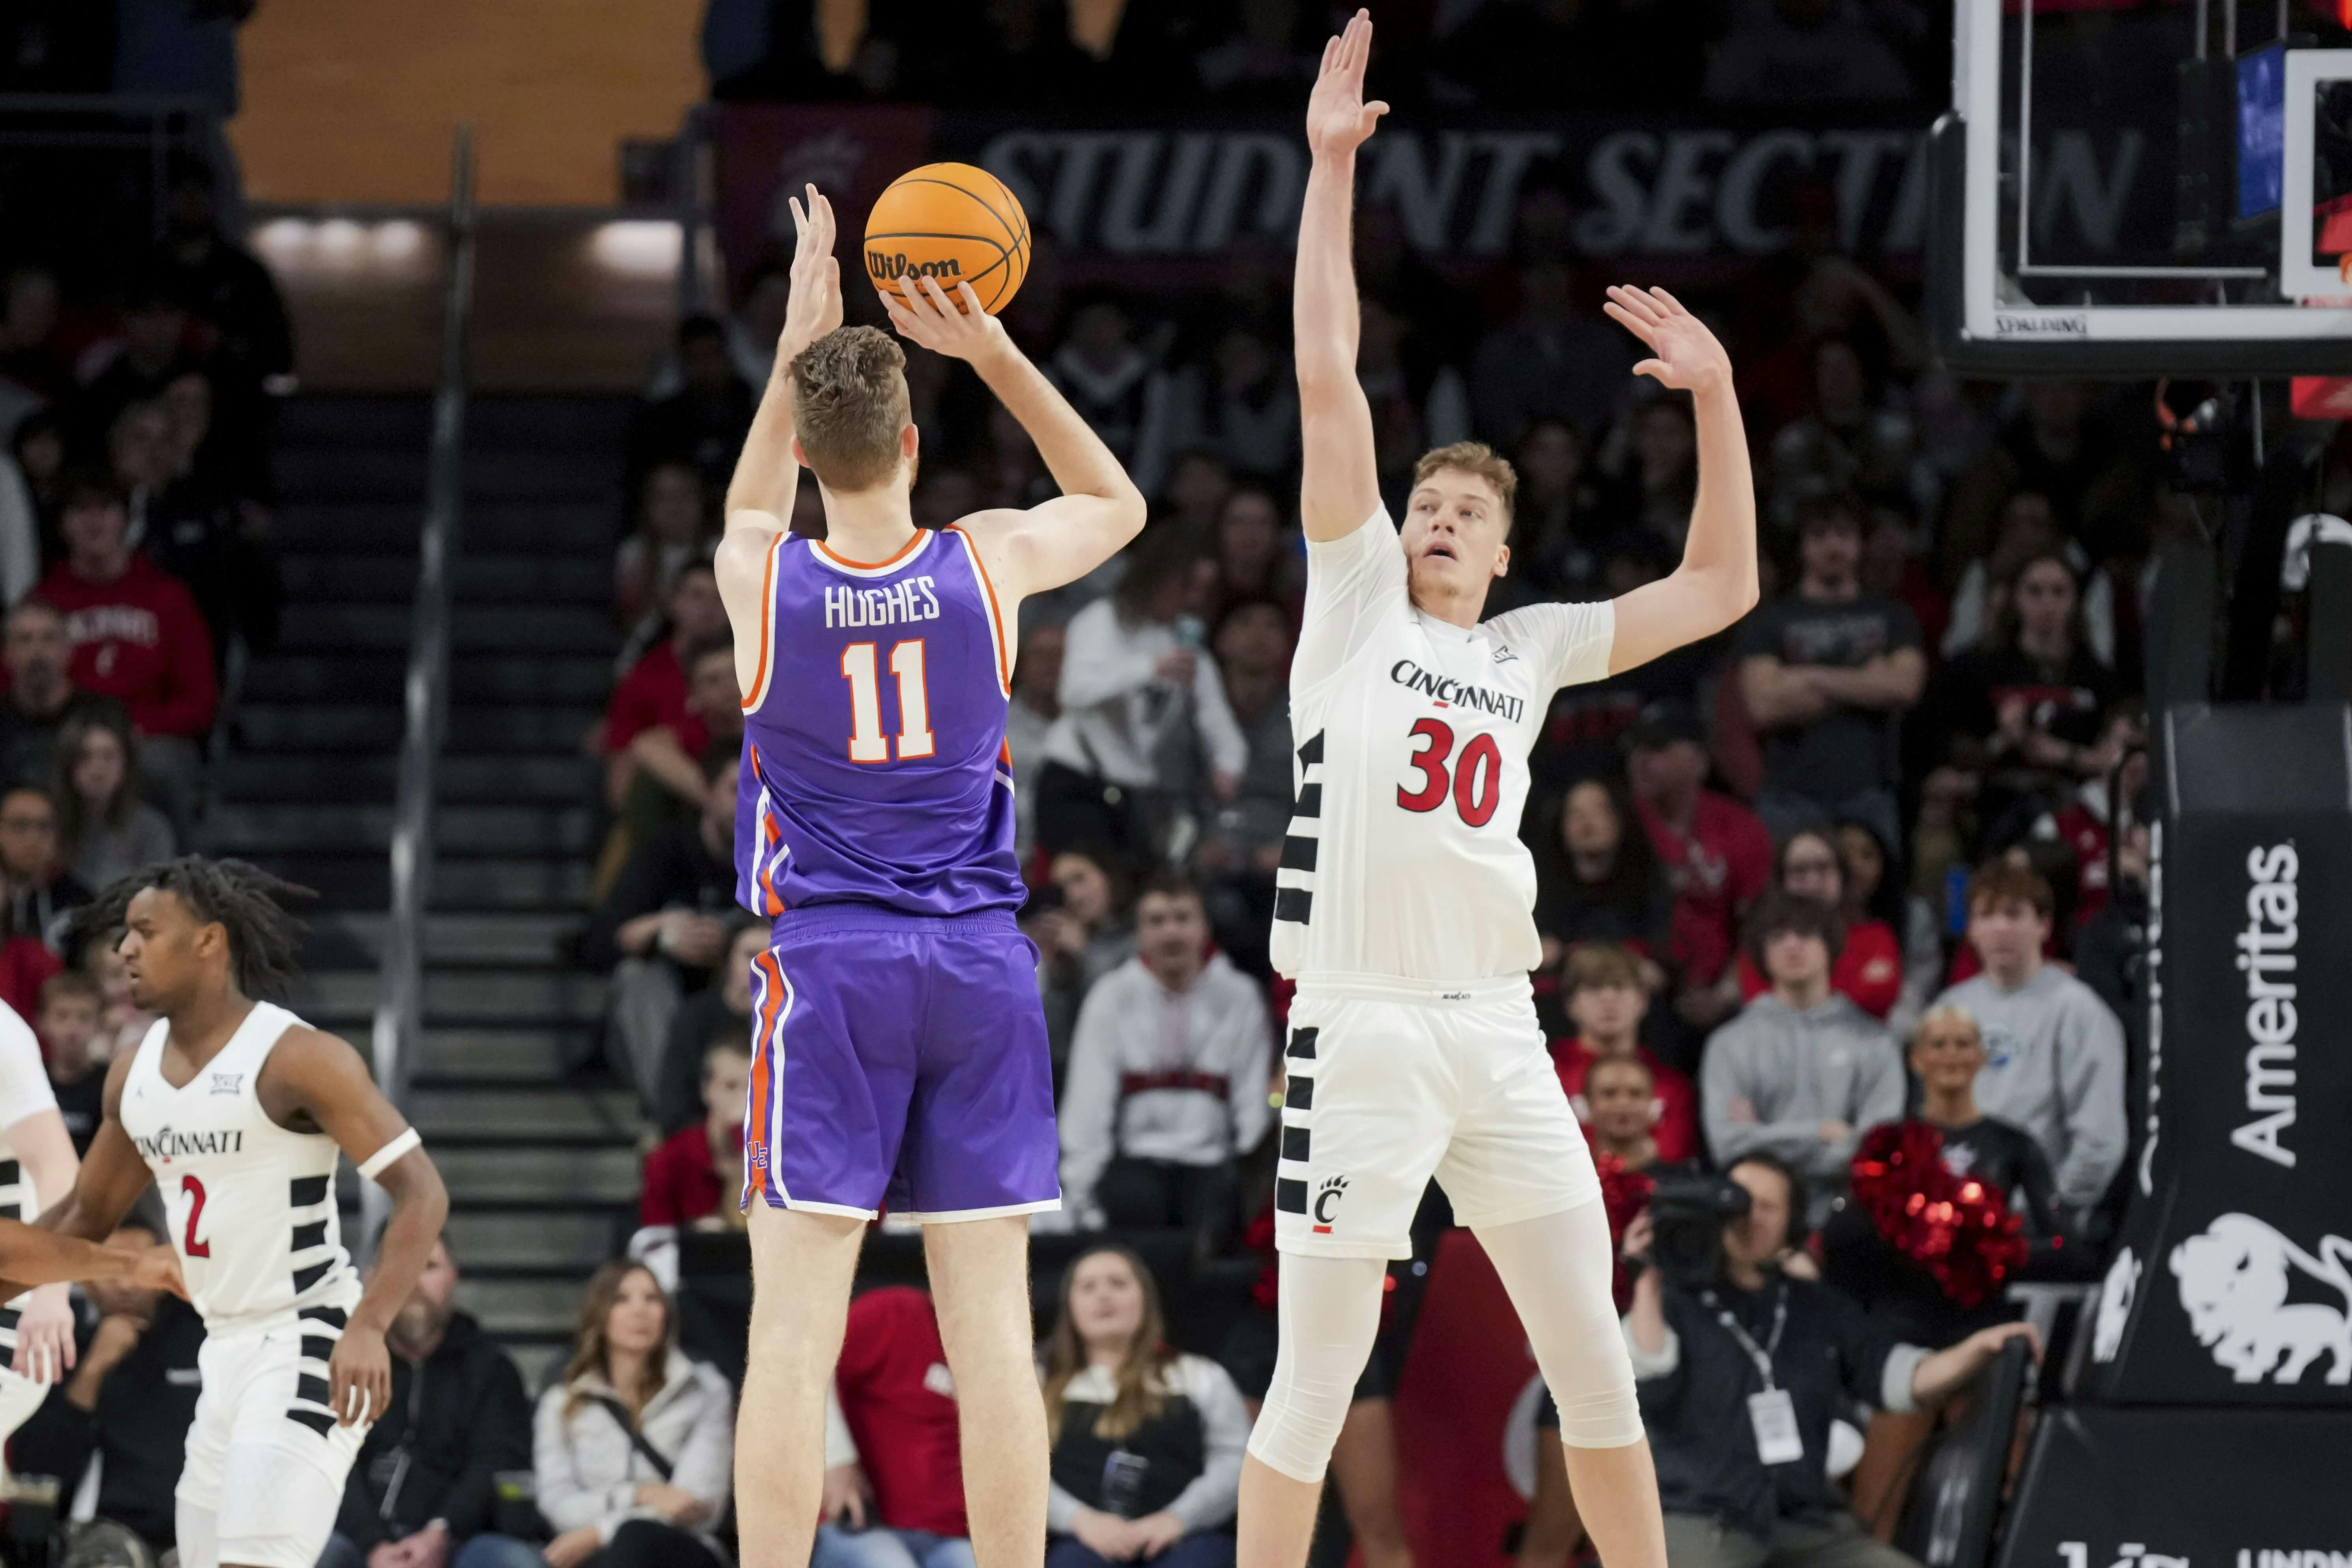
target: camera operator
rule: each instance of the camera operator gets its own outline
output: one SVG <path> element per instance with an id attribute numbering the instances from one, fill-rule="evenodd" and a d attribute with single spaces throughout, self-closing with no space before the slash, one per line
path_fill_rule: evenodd
<path id="1" fill-rule="evenodd" d="M 1843 1297 L 1782 1267 L 1793 1249 L 1792 1215 L 1802 1212 L 1802 1184 L 1788 1165 L 1769 1154 L 1748 1154 L 1720 1177 L 1662 1179 L 1650 1212 L 1628 1226 L 1623 1251 L 1643 1264 L 1624 1323 L 1643 1414 L 1655 1458 L 1670 1568 L 1916 1568 L 1910 1559 L 1870 1535 L 1832 1489 L 1823 1471 L 1830 1422 L 1846 1395 L 1896 1412 L 1933 1405 L 1969 1382 L 2025 1324 L 1992 1326 L 1940 1352 L 1897 1342 L 1879 1331 Z"/>

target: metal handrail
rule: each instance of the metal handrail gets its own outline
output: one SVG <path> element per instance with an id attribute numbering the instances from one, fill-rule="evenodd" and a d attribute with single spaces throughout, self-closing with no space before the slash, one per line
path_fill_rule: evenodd
<path id="1" fill-rule="evenodd" d="M 456 129 L 448 215 L 449 258 L 440 369 L 434 405 L 425 506 L 419 536 L 419 565 L 409 660 L 404 685 L 404 724 L 390 847 L 391 900 L 373 1033 L 373 1070 L 380 1089 L 396 1107 L 404 1105 L 421 1034 L 424 917 L 428 907 L 435 847 L 436 771 L 446 724 L 453 567 L 461 541 L 463 436 L 466 399 L 466 337 L 472 300 L 477 210 L 471 126 L 461 122 Z M 368 1245 L 389 1213 L 389 1201 L 373 1183 L 362 1184 Z"/>

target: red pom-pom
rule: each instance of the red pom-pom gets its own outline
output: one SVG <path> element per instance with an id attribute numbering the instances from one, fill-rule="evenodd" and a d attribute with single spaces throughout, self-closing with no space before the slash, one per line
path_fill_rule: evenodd
<path id="1" fill-rule="evenodd" d="M 1932 1125 L 1917 1120 L 1876 1127 L 1863 1139 L 1852 1165 L 1854 1195 L 1882 1237 L 1901 1254 L 1930 1272 L 1948 1298 L 1964 1308 L 1980 1306 L 2027 1258 L 2020 1216 L 2010 1213 L 2002 1197 L 1979 1182 L 1955 1177 L 1941 1162 L 1942 1134 Z"/>

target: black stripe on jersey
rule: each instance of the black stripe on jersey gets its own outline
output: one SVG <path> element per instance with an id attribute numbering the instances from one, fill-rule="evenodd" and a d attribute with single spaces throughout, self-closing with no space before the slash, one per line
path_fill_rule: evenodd
<path id="1" fill-rule="evenodd" d="M 334 1338 L 305 1334 L 300 1340 L 299 1355 L 301 1359 L 325 1363 L 330 1361 L 337 1342 Z"/>
<path id="2" fill-rule="evenodd" d="M 1310 1133 L 1307 1128 L 1286 1125 L 1282 1130 L 1280 1157 L 1284 1160 L 1305 1163 L 1310 1160 Z"/>
<path id="3" fill-rule="evenodd" d="M 1287 1178 L 1277 1178 L 1276 1206 L 1278 1212 L 1306 1215 L 1307 1184 L 1305 1181 Z"/>
<path id="4" fill-rule="evenodd" d="M 1303 767 L 1322 763 L 1324 755 L 1324 731 L 1318 731 L 1297 749 L 1297 755 Z"/>
<path id="5" fill-rule="evenodd" d="M 291 1179 L 289 1185 L 289 1204 L 296 1208 L 312 1206 L 326 1202 L 331 1178 L 324 1175 Z"/>
<path id="6" fill-rule="evenodd" d="M 324 1412 L 301 1409 L 289 1409 L 286 1412 L 288 1419 L 310 1428 L 322 1437 L 327 1436 L 335 1424 L 334 1417 Z"/>
<path id="7" fill-rule="evenodd" d="M 299 1310 L 299 1318 L 319 1321 L 339 1331 L 347 1325 L 347 1314 L 343 1310 L 328 1307 L 314 1307 Z"/>
<path id="8" fill-rule="evenodd" d="M 292 1280 L 294 1292 L 298 1296 L 310 1288 L 326 1276 L 333 1267 L 334 1259 L 330 1259 L 310 1267 L 293 1270 Z"/>
<path id="9" fill-rule="evenodd" d="M 1322 788 L 1319 783 L 1311 783 L 1301 785 L 1294 813 L 1297 817 L 1314 819 L 1319 818 Z"/>
<path id="10" fill-rule="evenodd" d="M 1287 921 L 1304 923 L 1310 920 L 1313 894 L 1307 889 L 1284 887 L 1277 888 L 1274 917 L 1276 921 Z"/>
<path id="11" fill-rule="evenodd" d="M 1279 864 L 1281 868 L 1309 872 L 1315 871 L 1319 840 L 1314 837 L 1291 835 L 1284 838 Z"/>
<path id="12" fill-rule="evenodd" d="M 0 1160 L 0 1185 L 15 1184 L 21 1179 L 21 1166 L 19 1161 L 13 1159 Z"/>
<path id="13" fill-rule="evenodd" d="M 291 1250 L 298 1253 L 324 1244 L 327 1221 L 321 1220 L 294 1226 L 291 1237 Z"/>
<path id="14" fill-rule="evenodd" d="M 307 1374 L 298 1376 L 296 1396 L 298 1400 L 324 1406 L 330 1405 L 330 1386 L 326 1379 Z"/>
<path id="15" fill-rule="evenodd" d="M 1304 1026 L 1292 1029 L 1286 1053 L 1286 1057 L 1309 1060 L 1316 1059 L 1319 1029 L 1316 1026 Z"/>
<path id="16" fill-rule="evenodd" d="M 1290 1074 L 1286 1079 L 1284 1103 L 1286 1110 L 1307 1110 L 1312 1109 L 1315 1079 Z"/>

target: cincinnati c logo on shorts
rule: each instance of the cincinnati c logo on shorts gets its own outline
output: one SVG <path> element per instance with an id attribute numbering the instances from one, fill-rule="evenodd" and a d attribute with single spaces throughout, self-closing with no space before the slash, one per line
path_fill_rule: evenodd
<path id="1" fill-rule="evenodd" d="M 1344 1196 L 1349 1184 L 1347 1176 L 1336 1175 L 1325 1180 L 1312 1204 L 1313 1234 L 1328 1234 L 1331 1232 L 1338 1205 Z"/>

